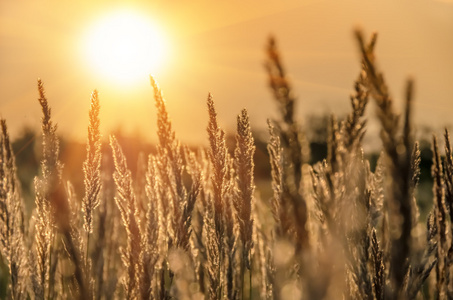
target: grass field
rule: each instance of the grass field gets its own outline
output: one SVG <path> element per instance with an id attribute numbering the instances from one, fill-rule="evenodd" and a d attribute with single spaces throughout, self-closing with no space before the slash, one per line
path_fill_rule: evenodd
<path id="1" fill-rule="evenodd" d="M 329 120 L 326 160 L 310 165 L 309 142 L 295 114 L 296 101 L 275 41 L 269 38 L 266 50 L 266 70 L 280 118 L 268 121 L 269 136 L 267 146 L 270 169 L 269 180 L 255 181 L 255 165 L 261 165 L 266 156 L 255 156 L 256 145 L 247 110 L 238 111 L 234 150 L 227 148 L 227 133 L 220 127 L 213 96 L 207 97 L 207 133 L 208 147 L 193 148 L 179 142 L 156 79 L 151 79 L 157 113 L 158 143 L 153 151 L 139 156 L 138 162 L 127 160 L 122 147 L 127 147 L 111 134 L 107 143 L 101 136 L 99 113 L 103 106 L 96 90 L 92 93 L 85 158 L 74 175 L 83 189 L 61 178 L 65 167 L 61 161 L 58 131 L 51 114 L 51 99 L 47 100 L 43 82 L 38 81 L 39 104 L 42 108 L 40 172 L 34 179 L 34 207 L 26 206 L 6 121 L 1 119 L 0 176 L 0 237 L 3 266 L 0 270 L 1 297 L 11 299 L 318 299 L 445 299 L 453 297 L 452 257 L 453 253 L 453 162 L 449 133 L 445 130 L 445 149 L 440 148 L 437 136 L 432 137 L 433 204 L 425 223 L 421 221 L 417 200 L 417 192 L 420 175 L 420 147 L 414 136 L 412 115 L 414 82 L 410 80 L 406 83 L 405 108 L 402 114 L 396 111 L 384 77 L 376 62 L 376 34 L 367 41 L 361 31 L 355 31 L 360 54 L 361 71 L 355 82 L 348 115 L 342 121 L 332 114 Z M 375 101 L 383 148 L 375 166 L 371 167 L 363 152 L 362 143 L 367 127 L 365 112 L 370 101 Z"/>

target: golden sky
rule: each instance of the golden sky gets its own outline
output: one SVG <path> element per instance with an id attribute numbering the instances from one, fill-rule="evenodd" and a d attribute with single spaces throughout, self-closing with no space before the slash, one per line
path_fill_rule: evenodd
<path id="1" fill-rule="evenodd" d="M 101 123 L 104 137 L 112 130 L 119 128 L 126 132 L 139 132 L 146 138 L 155 139 L 156 121 L 152 90 L 147 75 L 126 87 L 101 74 L 89 60 L 85 52 L 87 37 L 99 20 L 119 11 L 135 11 L 150 20 L 168 43 L 167 54 L 158 70 L 150 70 L 162 88 L 177 135 L 182 141 L 197 142 L 205 140 L 207 123 L 206 100 L 209 91 L 213 94 L 222 127 L 233 130 L 237 114 L 245 107 L 249 110 L 253 128 L 265 128 L 266 118 L 276 115 L 263 66 L 265 41 L 270 34 L 275 35 L 295 92 L 299 99 L 298 111 L 301 121 L 307 113 L 345 113 L 349 108 L 349 98 L 359 67 L 359 54 L 351 31 L 359 25 L 368 33 L 378 31 L 377 58 L 399 107 L 406 77 L 411 75 L 416 81 L 415 115 L 418 123 L 433 126 L 452 125 L 453 107 L 453 2 L 428 0 L 384 0 L 378 1 L 356 0 L 286 0 L 178 1 L 174 0 L 146 1 L 69 1 L 61 0 L 33 1 L 29 0 L 15 1 L 0 0 L 0 115 L 7 120 L 14 139 L 24 125 L 39 127 L 40 109 L 37 101 L 36 80 L 42 78 L 60 132 L 69 137 L 85 139 L 90 95 L 93 89 L 98 89 L 101 103 Z"/>

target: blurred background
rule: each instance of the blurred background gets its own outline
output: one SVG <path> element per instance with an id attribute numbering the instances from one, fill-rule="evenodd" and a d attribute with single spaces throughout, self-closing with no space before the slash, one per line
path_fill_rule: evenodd
<path id="1" fill-rule="evenodd" d="M 8 122 L 13 137 L 17 137 L 24 126 L 35 127 L 39 124 L 40 112 L 37 102 L 36 79 L 41 78 L 45 85 L 49 101 L 61 133 L 72 139 L 85 140 L 90 94 L 94 88 L 100 92 L 102 129 L 106 136 L 113 130 L 141 134 L 148 142 L 155 139 L 155 112 L 148 74 L 153 74 L 163 90 L 174 126 L 181 141 L 205 143 L 207 118 L 205 101 L 209 91 L 214 95 L 222 126 L 234 129 L 237 114 L 245 106 L 249 111 L 253 128 L 260 129 L 266 127 L 266 119 L 273 116 L 272 95 L 268 92 L 267 79 L 263 66 L 265 55 L 264 48 L 269 34 L 275 36 L 295 92 L 299 100 L 298 111 L 301 121 L 306 121 L 306 116 L 334 113 L 341 115 L 349 109 L 349 97 L 360 66 L 357 48 L 352 32 L 359 25 L 368 34 L 376 30 L 379 34 L 377 50 L 378 61 L 387 78 L 393 96 L 398 101 L 403 94 L 405 80 L 409 75 L 416 79 L 415 117 L 419 124 L 434 127 L 449 125 L 453 90 L 453 1 L 416 0 L 412 1 L 315 0 L 185 1 L 176 0 L 116 1 L 60 1 L 54 0 L 32 1 L 0 1 L 0 113 Z M 101 57 L 114 48 L 129 42 L 124 34 L 110 37 L 115 40 L 110 49 L 94 48 L 92 34 L 98 30 L 100 22 L 122 11 L 127 11 L 147 20 L 161 38 L 154 42 L 155 48 L 165 45 L 157 67 L 144 68 L 130 80 L 121 74 L 122 68 L 107 68 L 106 64 L 115 65 L 115 58 L 99 66 L 87 53 L 87 49 L 98 52 Z M 109 40 L 97 42 L 108 46 Z M 148 56 L 154 56 L 152 48 Z"/>

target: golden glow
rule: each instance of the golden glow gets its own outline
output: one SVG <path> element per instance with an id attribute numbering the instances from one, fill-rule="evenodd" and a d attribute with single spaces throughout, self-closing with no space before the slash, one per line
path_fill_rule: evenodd
<path id="1" fill-rule="evenodd" d="M 130 85 L 135 83 L 141 79 L 147 80 L 149 74 L 155 74 L 163 65 L 167 52 L 167 46 L 166 41 L 156 25 L 151 22 L 148 18 L 136 12 L 130 11 L 119 11 L 108 15 L 95 23 L 88 34 L 85 44 L 85 51 L 89 60 L 90 65 L 103 76 L 113 81 L 117 84 Z"/>

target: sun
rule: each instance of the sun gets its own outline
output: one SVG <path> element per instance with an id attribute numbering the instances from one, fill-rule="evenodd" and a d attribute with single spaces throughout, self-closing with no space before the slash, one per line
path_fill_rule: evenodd
<path id="1" fill-rule="evenodd" d="M 159 71 L 167 57 L 168 47 L 167 42 L 158 26 L 152 22 L 149 18 L 137 12 L 136 11 L 117 11 L 108 15 L 94 23 L 88 33 L 84 42 L 86 55 L 90 65 L 94 70 L 107 79 L 114 81 L 115 84 L 128 85 L 134 84 L 141 79 L 147 80 L 149 74 L 154 74 Z"/>

